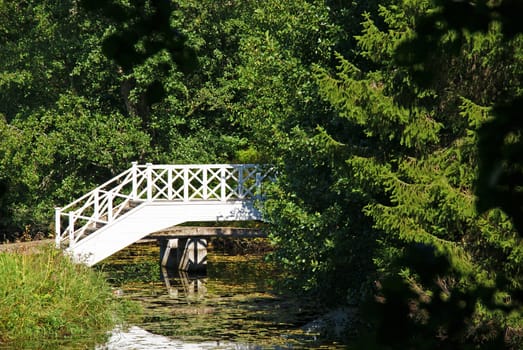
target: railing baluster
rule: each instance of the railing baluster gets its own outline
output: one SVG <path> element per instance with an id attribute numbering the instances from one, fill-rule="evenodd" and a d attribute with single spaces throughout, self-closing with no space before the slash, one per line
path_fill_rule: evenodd
<path id="1" fill-rule="evenodd" d="M 55 244 L 57 248 L 60 248 L 61 244 L 61 240 L 62 236 L 61 231 L 61 208 L 59 207 L 55 207 Z"/>
<path id="2" fill-rule="evenodd" d="M 147 200 L 150 201 L 152 200 L 152 191 L 153 187 L 152 178 L 152 164 L 150 163 L 146 163 L 146 172 L 147 180 L 146 178 L 147 184 L 146 183 L 147 193 Z"/>
<path id="3" fill-rule="evenodd" d="M 244 176 L 243 172 L 244 168 L 243 165 L 239 165 L 238 168 L 238 185 L 237 190 L 239 199 L 243 199 L 244 195 L 243 190 L 243 180 L 244 182 L 243 174 Z"/>
<path id="4" fill-rule="evenodd" d="M 73 211 L 68 213 L 69 219 L 68 231 L 69 237 L 69 245 L 70 247 L 74 245 L 75 242 L 74 237 L 74 215 Z"/>
<path id="5" fill-rule="evenodd" d="M 170 166 L 167 170 L 168 174 L 168 185 L 167 183 L 168 189 L 168 200 L 173 200 L 173 170 Z"/>
<path id="6" fill-rule="evenodd" d="M 138 162 L 134 161 L 136 162 L 132 162 L 132 184 L 131 197 L 133 200 L 137 200 L 138 186 Z"/>
<path id="7" fill-rule="evenodd" d="M 183 188 L 184 194 L 184 200 L 186 203 L 189 199 L 189 169 L 187 166 L 185 167 L 184 168 L 183 174 L 184 178 L 184 190 Z"/>
<path id="8" fill-rule="evenodd" d="M 99 210 L 99 193 L 98 189 L 94 191 L 94 202 L 93 204 L 94 208 L 93 217 L 96 219 L 98 219 L 100 215 Z"/>
<path id="9" fill-rule="evenodd" d="M 114 197 L 112 192 L 108 192 L 106 195 L 107 199 L 107 217 L 109 224 L 113 219 L 113 197 Z"/>
<path id="10" fill-rule="evenodd" d="M 221 193 L 221 200 L 222 202 L 226 201 L 227 197 L 226 196 L 226 176 L 225 172 L 226 170 L 224 166 L 221 166 L 221 172 L 220 170 L 221 176 L 220 174 Z"/>
<path id="11" fill-rule="evenodd" d="M 261 198 L 261 190 L 262 176 L 260 172 L 256 172 L 255 193 L 255 198 L 256 200 L 260 200 Z"/>
<path id="12" fill-rule="evenodd" d="M 202 179 L 203 195 L 203 199 L 206 200 L 208 199 L 208 193 L 207 172 L 207 167 L 203 167 L 202 172 Z"/>

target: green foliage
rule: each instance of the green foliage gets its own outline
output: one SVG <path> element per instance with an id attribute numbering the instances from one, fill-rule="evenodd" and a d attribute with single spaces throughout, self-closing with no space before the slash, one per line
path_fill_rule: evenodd
<path id="1" fill-rule="evenodd" d="M 377 325 L 372 332 L 359 340 L 359 348 L 384 349 L 403 349 L 407 348 L 426 349 L 498 349 L 509 348 L 518 349 L 522 336 L 513 330 L 521 327 L 521 316 L 515 313 L 508 317 L 503 317 L 503 310 L 513 307 L 514 303 L 506 293 L 501 293 L 491 285 L 478 285 L 471 282 L 469 278 L 473 278 L 471 273 L 456 269 L 453 262 L 449 261 L 447 254 L 435 251 L 430 245 L 413 244 L 405 246 L 405 254 L 395 262 L 397 270 L 387 278 L 380 282 L 380 290 L 376 302 L 368 304 L 364 311 Z M 498 331 L 501 327 L 507 329 L 508 333 Z M 463 283 L 463 279 L 469 279 L 467 283 Z"/>
<path id="2" fill-rule="evenodd" d="M 204 71 L 189 77 L 181 73 L 169 50 L 143 51 L 144 59 L 133 63 L 133 69 L 124 70 L 104 55 L 104 42 L 124 27 L 132 31 L 141 23 L 138 19 L 139 6 L 131 7 L 123 24 L 93 12 L 88 12 L 75 1 L 57 3 L 37 1 L 25 4 L 5 3 L 0 9 L 1 31 L 0 110 L 0 227 L 3 239 L 11 239 L 28 224 L 36 231 L 47 231 L 52 220 L 52 207 L 62 205 L 128 167 L 131 161 L 174 162 L 225 162 L 233 159 L 238 148 L 246 147 L 246 136 L 229 127 L 229 117 L 221 110 L 207 116 L 208 108 L 197 112 L 193 105 L 206 98 L 203 92 L 209 89 L 201 84 Z M 159 81 L 168 95 L 158 103 L 151 104 L 149 87 Z M 158 12 L 153 8 L 143 9 L 153 17 L 143 18 L 150 23 Z M 157 32 L 158 38 L 167 35 Z M 139 40 L 138 46 L 146 44 Z"/>
<path id="3" fill-rule="evenodd" d="M 438 13 L 427 1 L 394 1 L 380 6 L 378 13 L 365 15 L 361 34 L 356 36 L 359 56 L 372 63 L 360 67 L 340 55 L 336 75 L 325 69 L 317 68 L 317 77 L 322 95 L 335 107 L 340 118 L 357 130 L 345 144 L 345 162 L 350 174 L 346 190 L 363 194 L 366 203 L 362 210 L 371 221 L 382 248 L 376 250 L 375 262 L 380 273 L 380 301 L 369 315 L 377 315 L 375 332 L 362 347 L 401 349 L 408 348 L 474 348 L 482 343 L 485 348 L 512 347 L 517 341 L 517 337 L 503 339 L 507 331 L 520 332 L 523 324 L 519 295 L 523 283 L 519 262 L 521 258 L 521 242 L 508 217 L 497 210 L 484 213 L 476 213 L 474 192 L 478 163 L 477 143 L 487 134 L 486 129 L 494 125 L 490 120 L 496 113 L 495 104 L 519 93 L 518 72 L 521 68 L 520 43 L 518 37 L 506 42 L 499 26 L 491 26 L 486 33 L 465 33 L 457 38 L 453 33 L 423 32 L 427 37 L 417 37 L 417 31 L 428 29 L 413 19 Z M 518 133 L 507 127 L 507 133 L 489 133 L 490 144 L 479 143 L 481 151 L 497 144 L 495 140 L 503 140 L 506 177 L 502 177 L 500 197 L 504 197 L 508 215 L 519 209 L 516 199 L 520 193 L 513 180 L 519 176 Z M 424 254 L 435 266 L 427 265 L 418 258 Z M 418 83 L 427 77 L 425 68 L 430 67 L 430 82 Z M 505 302 L 494 302 L 495 295 L 506 295 Z M 422 66 L 415 58 L 417 53 L 426 58 Z M 411 65 L 398 66 L 398 60 Z M 442 288 L 442 281 L 453 281 Z"/>
<path id="4" fill-rule="evenodd" d="M 101 53 L 100 42 L 107 23 L 84 12 L 72 1 L 57 3 L 41 1 L 21 4 L 14 2 L 7 3 L 0 9 L 2 38 L 0 57 L 3 61 L 0 77 L 2 114 L 0 148 L 0 164 L 2 184 L 0 230 L 17 231 L 29 224 L 33 230 L 47 231 L 54 206 L 63 204 L 108 176 L 128 167 L 128 162 L 144 156 L 148 151 L 148 136 L 143 133 L 135 119 L 123 119 L 123 106 L 119 103 L 120 81 L 116 68 Z"/>
<path id="5" fill-rule="evenodd" d="M 58 4 L 46 1 L 39 1 L 35 3 L 22 4 L 15 2 L 6 3 L 0 10 L 2 34 L 0 56 L 2 63 L 0 77 L 2 92 L 0 98 L 1 112 L 9 122 L 18 114 L 27 113 L 34 109 L 52 106 L 60 94 L 68 90 L 81 94 L 91 94 L 93 99 L 105 102 L 115 102 L 114 97 L 108 98 L 119 86 L 112 80 L 116 76 L 107 60 L 101 55 L 98 46 L 101 39 L 96 37 L 104 32 L 106 23 L 98 19 L 88 16 L 77 7 L 74 1 L 65 1 Z M 80 72 L 86 73 L 81 77 Z"/>
<path id="6" fill-rule="evenodd" d="M 58 250 L 48 247 L 34 254 L 0 253 L 0 319 L 0 344 L 9 346 L 24 347 L 36 344 L 43 339 L 47 340 L 67 338 L 76 339 L 89 338 L 92 346 L 104 340 L 106 332 L 122 321 L 129 306 L 124 300 L 115 299 L 103 276 L 82 265 L 74 264 Z"/>
<path id="7" fill-rule="evenodd" d="M 120 114 L 106 115 L 96 111 L 97 107 L 82 98 L 72 95 L 63 95 L 57 102 L 55 107 L 46 111 L 36 112 L 28 117 L 15 119 L 9 125 L 4 124 L 3 128 L 8 135 L 2 141 L 2 157 L 0 161 L 3 174 L 6 178 L 8 190 L 3 199 L 9 204 L 5 209 L 12 225 L 22 226 L 28 224 L 33 224 L 35 229 L 45 230 L 43 223 L 49 222 L 55 204 L 69 201 L 76 195 L 97 186 L 101 182 L 125 169 L 131 161 L 147 153 L 149 140 L 147 135 L 138 129 L 140 122 L 135 118 L 124 117 Z"/>
<path id="8" fill-rule="evenodd" d="M 480 128 L 478 145 L 481 158 L 477 185 L 478 209 L 484 211 L 494 207 L 500 207 L 511 217 L 519 233 L 523 233 L 523 219 L 521 215 L 523 211 L 523 185 L 522 181 L 523 175 L 523 149 L 522 134 L 523 126 L 519 114 L 523 104 L 523 99 L 520 95 L 509 103 L 498 105 L 493 109 L 494 119 Z"/>
<path id="9" fill-rule="evenodd" d="M 330 65 L 334 47 L 342 37 L 341 27 L 331 21 L 329 9 L 323 2 L 290 1 L 286 2 L 269 1 L 263 4 L 256 2 L 242 2 L 242 6 L 233 6 L 227 13 L 239 12 L 236 18 L 224 20 L 223 25 L 230 33 L 227 43 L 235 43 L 239 53 L 226 64 L 236 63 L 221 82 L 229 86 L 228 91 L 234 92 L 234 102 L 231 106 L 235 125 L 245 129 L 249 142 L 247 148 L 237 154 L 242 158 L 247 155 L 278 166 L 277 182 L 268 190 L 268 199 L 264 204 L 264 211 L 271 224 L 271 238 L 278 248 L 272 257 L 286 273 L 287 286 L 299 293 L 305 291 L 319 296 L 328 304 L 344 303 L 347 299 L 347 290 L 351 288 L 351 303 L 361 295 L 361 283 L 369 278 L 369 269 L 372 265 L 373 239 L 368 235 L 358 235 L 357 231 L 369 232 L 361 222 L 352 223 L 355 217 L 362 217 L 361 210 L 363 204 L 358 193 L 344 193 L 343 181 L 346 177 L 345 170 L 340 164 L 340 151 L 344 152 L 343 143 L 332 137 L 331 132 L 342 135 L 347 131 L 339 118 L 333 116 L 331 108 L 319 98 L 312 65 L 324 66 Z"/>
<path id="10" fill-rule="evenodd" d="M 171 60 L 180 64 L 186 68 L 194 58 L 185 45 L 185 37 L 171 26 L 171 16 L 175 8 L 175 3 L 164 1 L 131 1 L 127 2 L 113 1 L 95 1 L 83 0 L 84 6 L 90 10 L 101 10 L 105 15 L 114 20 L 116 25 L 119 26 L 118 30 L 105 38 L 103 43 L 104 53 L 113 59 L 126 70 L 144 61 L 162 50 L 168 50 Z"/>
<path id="11" fill-rule="evenodd" d="M 272 257 L 286 273 L 288 288 L 317 295 L 326 303 L 361 304 L 377 292 L 382 303 L 374 304 L 375 338 L 394 348 L 416 347 L 421 340 L 430 339 L 424 346 L 464 347 L 499 342 L 500 334 L 521 332 L 521 238 L 514 229 L 521 226 L 521 135 L 519 118 L 523 57 L 516 2 L 400 0 L 356 2 L 322 1 L 178 1 L 176 5 L 159 1 L 84 1 L 84 6 L 100 10 L 86 11 L 75 2 L 29 2 L 29 6 L 3 2 L 0 6 L 0 54 L 3 64 L 0 74 L 0 191 L 1 225 L 21 227 L 27 223 L 44 226 L 55 203 L 62 203 L 127 167 L 130 160 L 173 162 L 257 162 L 274 164 L 278 178 L 269 187 L 263 209 L 270 223 L 270 235 L 277 248 Z M 387 336 L 382 325 L 390 322 L 393 314 L 405 328 Z M 446 319 L 456 307 L 455 319 Z"/>

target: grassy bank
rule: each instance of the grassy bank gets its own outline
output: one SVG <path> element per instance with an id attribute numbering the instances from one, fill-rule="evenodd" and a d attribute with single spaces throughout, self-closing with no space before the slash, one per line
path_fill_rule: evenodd
<path id="1" fill-rule="evenodd" d="M 0 346 L 5 345 L 69 339 L 94 342 L 102 341 L 105 333 L 123 320 L 129 307 L 129 303 L 114 296 L 103 275 L 82 265 L 75 265 L 59 251 L 45 245 L 32 254 L 24 254 L 9 252 L 0 253 Z"/>

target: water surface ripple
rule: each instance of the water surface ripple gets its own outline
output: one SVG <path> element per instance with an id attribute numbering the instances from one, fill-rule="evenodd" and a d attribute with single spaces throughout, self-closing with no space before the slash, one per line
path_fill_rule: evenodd
<path id="1" fill-rule="evenodd" d="M 159 250 L 155 245 L 141 245 L 132 246 L 113 257 L 99 267 L 105 271 L 117 294 L 139 302 L 143 309 L 143 315 L 126 329 L 115 329 L 106 344 L 97 348 L 98 350 L 109 349 L 137 350 L 144 349 L 300 349 L 308 348 L 337 349 L 344 348 L 336 344 L 318 344 L 316 334 L 308 334 L 301 330 L 302 326 L 313 319 L 322 310 L 314 309 L 314 302 L 305 303 L 276 295 L 272 288 L 272 282 L 277 276 L 277 271 L 265 262 L 262 254 L 246 255 L 231 255 L 210 251 L 208 255 L 208 266 L 206 276 L 193 276 L 160 268 L 158 262 Z"/>

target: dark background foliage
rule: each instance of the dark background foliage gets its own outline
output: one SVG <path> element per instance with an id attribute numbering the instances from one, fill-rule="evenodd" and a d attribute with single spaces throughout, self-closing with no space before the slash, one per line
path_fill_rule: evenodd
<path id="1" fill-rule="evenodd" d="M 271 257 L 286 274 L 285 286 L 295 293 L 308 293 L 329 306 L 346 305 L 361 307 L 373 327 L 362 329 L 356 340 L 368 348 L 516 348 L 521 339 L 522 223 L 521 80 L 523 57 L 519 1 L 473 2 L 415 0 L 353 1 L 235 1 L 86 0 L 55 2 L 50 1 L 0 2 L 0 225 L 1 239 L 15 239 L 23 233 L 52 232 L 53 206 L 60 206 L 128 167 L 131 161 L 173 163 L 261 162 L 276 166 L 278 178 L 269 188 L 264 208 L 274 249 Z"/>

